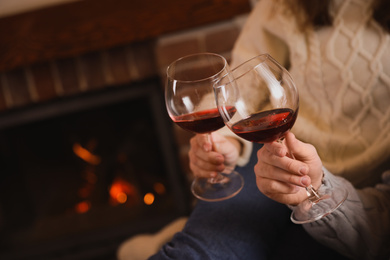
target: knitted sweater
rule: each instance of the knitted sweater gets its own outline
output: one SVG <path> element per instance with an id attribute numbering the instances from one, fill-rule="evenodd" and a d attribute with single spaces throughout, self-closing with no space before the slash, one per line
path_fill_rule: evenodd
<path id="1" fill-rule="evenodd" d="M 388 259 L 390 247 L 390 171 L 383 173 L 390 168 L 390 36 L 371 17 L 371 0 L 335 0 L 332 11 L 334 22 L 333 26 L 325 27 L 316 30 L 312 29 L 303 32 L 298 29 L 294 15 L 277 0 L 260 0 L 249 17 L 233 50 L 232 67 L 261 53 L 269 53 L 283 65 L 288 68 L 297 86 L 300 96 L 300 106 L 298 118 L 292 130 L 299 140 L 313 144 L 316 148 L 326 169 L 324 185 L 336 188 L 346 188 L 350 192 L 346 201 L 336 212 L 316 222 L 303 225 L 308 233 L 317 240 L 349 257 L 356 259 Z M 250 95 L 255 96 L 254 90 L 247 90 Z"/>

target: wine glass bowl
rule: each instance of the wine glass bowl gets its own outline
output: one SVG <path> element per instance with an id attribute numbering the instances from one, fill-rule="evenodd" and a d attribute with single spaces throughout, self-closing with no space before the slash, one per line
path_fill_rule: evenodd
<path id="1" fill-rule="evenodd" d="M 282 142 L 285 135 L 293 126 L 297 118 L 299 107 L 299 98 L 298 91 L 291 76 L 286 69 L 276 61 L 268 54 L 262 54 L 247 61 L 238 66 L 215 83 L 214 88 L 218 110 L 219 110 L 224 121 L 231 131 L 242 138 L 252 142 L 264 143 L 276 141 Z M 295 223 L 301 224 L 315 221 L 331 213 L 339 207 L 347 197 L 347 193 L 345 189 L 333 189 L 321 187 L 317 192 L 310 184 L 306 189 L 308 198 L 294 208 L 290 219 Z M 295 159 L 294 155 L 286 144 L 289 157 Z"/>
<path id="2" fill-rule="evenodd" d="M 282 138 L 292 127 L 297 117 L 299 108 L 299 97 L 297 89 L 289 73 L 268 54 L 264 54 L 253 58 L 243 63 L 219 80 L 215 86 L 215 94 L 219 110 L 227 126 L 236 134 L 244 139 L 253 142 L 262 143 L 271 142 Z M 235 107 L 234 114 L 228 111 Z"/>
<path id="3" fill-rule="evenodd" d="M 214 93 L 213 86 L 221 77 L 229 72 L 229 67 L 225 58 L 217 54 L 209 53 L 199 53 L 180 58 L 169 65 L 167 69 L 167 76 L 165 92 L 166 107 L 169 115 L 173 122 L 182 128 L 196 134 L 206 134 L 212 144 L 210 133 L 224 127 L 224 122 L 217 108 Z M 195 197 L 207 201 L 218 201 L 233 197 L 243 188 L 243 179 L 241 175 L 234 171 L 228 171 L 229 167 L 226 167 L 226 172 L 218 173 L 218 176 L 214 178 L 195 178 L 191 186 L 191 190 Z"/>

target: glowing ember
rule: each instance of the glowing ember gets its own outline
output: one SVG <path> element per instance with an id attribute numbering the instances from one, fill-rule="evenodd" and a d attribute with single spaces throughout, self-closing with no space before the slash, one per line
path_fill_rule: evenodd
<path id="1" fill-rule="evenodd" d="M 75 143 L 73 146 L 73 152 L 80 158 L 89 163 L 93 165 L 99 165 L 101 160 L 100 157 L 93 154 L 89 151 L 83 147 L 78 143 Z"/>
<path id="2" fill-rule="evenodd" d="M 148 193 L 146 194 L 145 194 L 144 198 L 144 202 L 146 205 L 150 205 L 153 204 L 153 203 L 155 199 L 154 195 L 152 193 Z"/>
<path id="3" fill-rule="evenodd" d="M 116 199 L 118 202 L 122 204 L 126 202 L 127 200 L 127 195 L 125 193 L 121 192 L 122 193 L 117 194 Z"/>
<path id="4" fill-rule="evenodd" d="M 161 183 L 155 183 L 153 187 L 154 187 L 154 191 L 158 194 L 161 195 L 165 194 L 166 190 L 164 185 Z"/>
<path id="5" fill-rule="evenodd" d="M 89 201 L 83 201 L 76 204 L 75 208 L 76 212 L 81 214 L 84 213 L 85 213 L 90 210 L 91 205 Z"/>
<path id="6" fill-rule="evenodd" d="M 116 178 L 113 182 L 109 190 L 109 192 L 111 200 L 111 204 L 115 205 L 119 204 L 123 204 L 127 202 L 129 198 L 132 198 L 133 202 L 136 198 L 137 196 L 136 188 L 130 183 L 120 178 Z"/>

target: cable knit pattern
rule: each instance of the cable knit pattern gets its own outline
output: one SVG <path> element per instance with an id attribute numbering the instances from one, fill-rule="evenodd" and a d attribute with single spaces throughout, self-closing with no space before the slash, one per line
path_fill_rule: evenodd
<path id="1" fill-rule="evenodd" d="M 334 26 L 323 28 L 319 30 L 310 30 L 305 33 L 299 32 L 294 17 L 280 6 L 274 8 L 275 13 L 264 26 L 266 30 L 282 40 L 288 47 L 290 71 L 300 92 L 300 110 L 297 122 L 292 131 L 302 140 L 315 145 L 326 167 L 332 172 L 344 176 L 356 185 L 366 185 L 368 181 L 362 171 L 379 166 L 384 154 L 388 157 L 390 153 L 390 127 L 389 123 L 390 105 L 390 60 L 385 58 L 390 54 L 389 36 L 371 17 L 371 7 L 372 1 L 356 0 L 336 0 L 334 7 Z"/>
<path id="2" fill-rule="evenodd" d="M 232 67 L 256 55 L 267 52 L 289 69 L 300 92 L 300 108 L 297 121 L 292 130 L 300 140 L 314 144 L 325 166 L 333 173 L 345 177 L 355 185 L 359 187 L 371 185 L 380 178 L 380 172 L 376 172 L 376 178 L 367 173 L 382 165 L 384 158 L 390 157 L 390 64 L 390 37 L 371 16 L 371 5 L 373 0 L 335 0 L 333 7 L 334 26 L 325 27 L 318 30 L 310 29 L 304 32 L 298 29 L 294 14 L 279 1 L 261 0 L 246 23 L 233 51 L 233 62 Z M 254 89 L 245 91 L 247 95 L 256 96 Z"/>

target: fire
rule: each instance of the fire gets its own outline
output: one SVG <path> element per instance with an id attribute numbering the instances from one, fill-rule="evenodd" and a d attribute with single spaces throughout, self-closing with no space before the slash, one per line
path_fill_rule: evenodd
<path id="1" fill-rule="evenodd" d="M 90 210 L 91 206 L 91 203 L 88 201 L 83 201 L 76 204 L 75 208 L 76 212 L 82 214 L 80 213 L 85 213 Z"/>
<path id="2" fill-rule="evenodd" d="M 158 182 L 153 185 L 154 190 L 157 194 L 161 195 L 165 194 L 166 190 L 164 185 L 161 183 Z"/>
<path id="3" fill-rule="evenodd" d="M 93 154 L 89 151 L 83 147 L 78 143 L 75 143 L 73 146 L 73 152 L 80 158 L 89 163 L 93 165 L 99 165 L 101 160 L 100 157 Z"/>
<path id="4" fill-rule="evenodd" d="M 126 203 L 130 198 L 134 201 L 134 199 L 137 195 L 136 189 L 132 184 L 127 181 L 120 178 L 116 178 L 109 189 L 110 199 L 111 197 L 111 202 L 113 205 L 122 204 Z"/>
<path id="5" fill-rule="evenodd" d="M 146 194 L 145 194 L 144 198 L 144 202 L 146 205 L 150 205 L 154 203 L 155 197 L 152 193 L 148 193 Z"/>
<path id="6" fill-rule="evenodd" d="M 116 199 L 118 202 L 122 204 L 126 202 L 127 200 L 127 194 L 126 194 L 122 192 L 121 192 L 117 194 Z"/>

